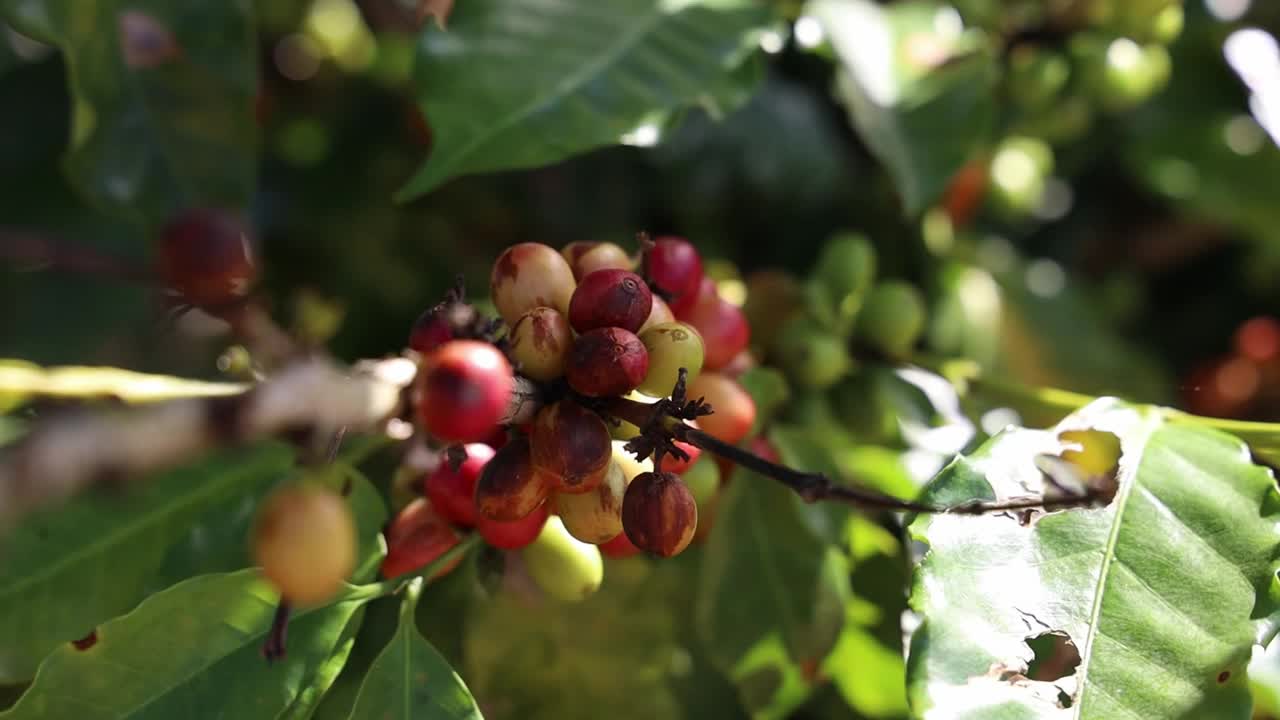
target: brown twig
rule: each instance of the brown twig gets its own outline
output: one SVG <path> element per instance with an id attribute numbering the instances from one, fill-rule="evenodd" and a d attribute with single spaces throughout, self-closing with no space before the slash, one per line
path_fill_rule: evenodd
<path id="1" fill-rule="evenodd" d="M 158 280 L 146 265 L 105 254 L 93 249 L 56 240 L 50 237 L 16 230 L 0 228 L 0 262 L 17 266 L 21 269 L 47 270 L 109 278 L 136 284 L 154 285 Z"/>
<path id="2" fill-rule="evenodd" d="M 640 428 L 642 434 L 628 443 L 628 448 L 640 458 L 668 453 L 681 457 L 685 454 L 673 443 L 677 440 L 700 448 L 783 484 L 795 492 L 806 502 L 833 501 L 864 509 L 939 514 L 979 515 L 1007 511 L 1034 509 L 1051 510 L 1090 506 L 1106 500 L 1105 489 L 1087 488 L 1082 494 L 1057 497 L 1040 496 L 987 502 L 975 501 L 952 506 L 941 506 L 905 500 L 864 488 L 835 483 L 821 473 L 800 471 L 768 460 L 740 447 L 724 442 L 683 422 L 712 409 L 699 399 L 685 401 L 683 397 L 684 373 L 683 368 L 672 398 L 648 404 L 625 398 L 617 398 L 606 404 L 605 411 Z"/>

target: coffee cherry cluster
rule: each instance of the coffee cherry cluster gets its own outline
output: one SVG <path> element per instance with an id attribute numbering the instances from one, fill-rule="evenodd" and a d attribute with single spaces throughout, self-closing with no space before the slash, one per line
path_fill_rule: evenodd
<path id="1" fill-rule="evenodd" d="M 697 534 L 699 510 L 713 499 L 721 484 L 721 465 L 689 443 L 673 442 L 679 453 L 662 455 L 663 468 L 633 457 L 623 442 L 641 434 L 641 429 L 610 414 L 610 403 L 621 399 L 651 403 L 670 395 L 683 374 L 688 399 L 701 399 L 715 411 L 690 422 L 717 439 L 735 444 L 747 437 L 755 418 L 754 403 L 732 374 L 743 367 L 749 335 L 745 313 L 720 295 L 691 242 L 666 236 L 644 245 L 635 258 L 614 243 L 571 243 L 559 251 L 536 242 L 508 247 L 496 260 L 490 278 L 491 298 L 506 332 L 495 331 L 456 295 L 420 316 L 410 335 L 410 347 L 421 355 L 420 373 L 413 395 L 417 423 L 449 459 L 424 477 L 420 497 L 408 503 L 388 529 L 389 552 L 381 571 L 389 578 L 418 570 L 458 543 L 458 528 L 473 528 L 493 548 L 520 551 L 528 573 L 549 596 L 570 600 L 590 594 L 602 580 L 601 554 L 618 557 L 644 552 L 668 558 L 684 550 Z M 542 404 L 531 420 L 513 424 L 511 405 L 516 388 L 536 386 Z"/>

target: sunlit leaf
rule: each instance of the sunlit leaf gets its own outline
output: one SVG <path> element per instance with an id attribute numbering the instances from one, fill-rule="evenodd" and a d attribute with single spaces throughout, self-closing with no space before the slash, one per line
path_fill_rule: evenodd
<path id="1" fill-rule="evenodd" d="M 550 164 L 591 149 L 622 142 L 648 146 L 658 141 L 669 112 L 698 104 L 724 115 L 745 100 L 753 86 L 731 70 L 743 62 L 767 16 L 760 5 L 746 0 L 697 0 L 675 3 L 658 0 L 525 0 L 467 0 L 454 7 L 446 33 L 429 26 L 420 37 L 415 75 L 419 101 L 433 132 L 434 149 L 423 167 L 398 194 L 402 201 L 420 195 L 459 175 Z"/>
<path id="2" fill-rule="evenodd" d="M 1271 472 L 1252 464 L 1241 441 L 1208 428 L 1166 423 L 1155 409 L 1126 406 L 1105 398 L 1064 420 L 1055 430 L 1092 428 L 1116 434 L 1122 447 L 1116 496 L 1105 507 L 1054 512 L 1023 523 L 1011 513 L 974 517 L 939 515 L 917 518 L 910 531 L 930 547 L 918 569 L 911 604 L 924 620 L 912 638 L 908 676 L 909 698 L 919 717 L 1048 718 L 1250 718 L 1247 667 L 1255 643 L 1269 641 L 1276 631 L 1280 501 Z M 975 498 L 1018 497 L 1045 490 L 1039 455 L 1057 455 L 1063 448 L 1054 431 L 1009 429 L 945 469 L 925 491 L 929 501 L 948 504 Z M 1032 646 L 1053 632 L 1065 637 L 1083 659 L 1039 678 Z"/>

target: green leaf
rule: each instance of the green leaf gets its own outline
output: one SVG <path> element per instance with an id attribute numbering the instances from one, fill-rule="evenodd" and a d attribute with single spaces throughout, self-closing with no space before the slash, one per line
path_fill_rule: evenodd
<path id="1" fill-rule="evenodd" d="M 210 397 L 232 395 L 244 392 L 248 386 L 237 383 L 211 382 L 142 373 L 111 367 L 90 367 L 74 366 L 43 368 L 32 363 L 13 359 L 0 359 L 0 413 L 21 404 L 29 398 L 39 396 L 79 399 L 115 399 L 128 403 L 143 403 L 190 397 Z"/>
<path id="2" fill-rule="evenodd" d="M 94 202 L 125 216 L 151 223 L 159 222 L 179 208 L 193 204 L 244 207 L 252 193 L 257 167 L 253 105 L 258 77 L 252 8 L 249 0 L 208 3 L 173 3 L 162 0 L 64 0 L 52 4 L 60 45 L 65 55 L 73 110 L 71 143 L 65 166 L 77 187 Z"/>
<path id="3" fill-rule="evenodd" d="M 303 682 L 331 657 L 336 646 L 342 643 L 357 611 L 374 595 L 370 590 L 350 586 L 329 606 L 297 612 L 290 624 L 288 656 L 279 663 L 267 666 L 259 651 L 272 623 L 277 596 L 253 569 L 226 574 L 199 576 L 150 597 L 129 614 L 104 624 L 97 632 L 97 643 L 84 650 L 63 644 L 43 662 L 34 684 L 12 709 L 0 715 L 5 720 L 77 717 L 85 720 L 187 717 L 196 708 L 217 708 L 222 716 L 230 718 L 272 718 L 295 698 Z"/>
<path id="4" fill-rule="evenodd" d="M 1116 497 L 1103 508 L 1054 512 L 1023 522 L 1009 514 L 974 517 L 939 515 L 915 519 L 910 532 L 930 547 L 917 570 L 911 604 L 924 620 L 912 638 L 908 675 L 909 699 L 919 716 L 1111 719 L 1129 717 L 1248 719 L 1251 711 L 1246 669 L 1254 644 L 1268 642 L 1276 630 L 1280 498 L 1270 471 L 1252 464 L 1241 441 L 1214 430 L 1164 422 L 1159 411 L 1102 399 L 1065 419 L 1055 430 L 1092 428 L 1113 433 L 1121 440 L 1122 455 Z M 1045 484 L 1037 457 L 1061 452 L 1056 432 L 1010 429 L 989 440 L 970 457 L 957 459 L 925 489 L 928 502 L 949 504 L 977 498 L 1016 497 L 1042 492 Z M 1031 640 L 1062 632 L 1084 659 L 1066 677 L 1033 677 Z"/>
<path id="5" fill-rule="evenodd" d="M 30 679 L 40 660 L 57 645 L 85 636 L 98 624 L 133 607 L 144 595 L 196 574 L 242 568 L 249 564 L 246 539 L 257 501 L 286 474 L 294 461 L 290 448 L 271 443 L 254 449 L 220 453 L 194 466 L 169 472 L 136 485 L 137 490 L 126 494 L 97 494 L 78 497 L 58 509 L 28 518 L 3 539 L 4 560 L 0 568 L 0 683 Z"/>
<path id="6" fill-rule="evenodd" d="M 464 676 L 487 718 L 523 720 L 642 720 L 679 717 L 680 706 L 672 687 L 672 677 L 688 659 L 684 645 L 692 640 L 678 633 L 670 599 L 690 581 L 688 575 L 672 573 L 665 564 L 637 557 L 610 562 L 600 591 L 583 602 L 572 604 L 552 601 L 538 595 L 527 575 L 512 575 L 491 601 L 476 600 L 465 616 Z"/>
<path id="7" fill-rule="evenodd" d="M 643 126 L 645 133 L 657 136 L 668 113 L 697 103 L 722 116 L 746 100 L 755 83 L 734 72 L 754 46 L 754 33 L 768 18 L 762 5 L 746 0 L 694 0 L 676 3 L 659 0 L 528 0 L 471 0 L 456 4 L 446 33 L 428 27 L 420 37 L 415 75 L 419 102 L 433 130 L 434 148 L 429 160 L 396 196 L 403 201 L 422 194 L 459 175 L 550 164 L 588 150 L 616 143 L 652 144 L 657 137 L 623 138 Z"/>
<path id="8" fill-rule="evenodd" d="M 895 535 L 866 517 L 854 515 L 849 525 L 849 545 L 853 562 L 852 584 L 855 591 L 845 606 L 846 619 L 838 641 L 823 665 L 823 673 L 830 677 L 849 707 L 868 718 L 900 718 L 906 716 L 905 669 L 900 618 L 906 609 L 905 592 L 908 568 L 901 543 Z"/>
<path id="9" fill-rule="evenodd" d="M 739 382 L 752 398 L 756 407 L 756 414 L 752 430 L 752 435 L 758 434 L 762 429 L 786 403 L 790 395 L 790 391 L 785 376 L 777 370 L 772 368 L 757 366 L 746 371 L 739 378 Z"/>
<path id="10" fill-rule="evenodd" d="M 844 602 L 849 593 L 848 560 L 817 531 L 797 496 L 776 481 L 746 472 L 737 476 L 722 494 L 714 527 L 707 543 L 695 607 L 698 636 L 714 663 L 736 681 L 749 711 L 773 708 L 774 694 L 786 693 L 793 704 L 803 702 L 805 693 L 794 693 L 794 676 L 810 677 L 831 649 L 844 618 Z"/>
<path id="11" fill-rule="evenodd" d="M 0 16 L 21 33 L 37 40 L 48 43 L 55 43 L 58 35 L 50 12 L 48 0 L 0 0 Z"/>
<path id="12" fill-rule="evenodd" d="M 396 634 L 374 663 L 365 679 L 350 717 L 354 720 L 374 717 L 386 720 L 424 718 L 480 720 L 481 715 L 470 692 L 462 680 L 435 648 L 421 635 L 416 626 L 415 611 L 423 580 L 414 580 L 402 602 L 399 627 Z"/>
<path id="13" fill-rule="evenodd" d="M 955 11 L 935 2 L 905 2 L 882 8 L 869 0 L 810 0 L 806 12 L 820 22 L 842 65 L 836 92 L 846 106 L 861 137 L 893 177 L 908 215 L 921 212 L 940 196 L 953 174 L 992 136 L 995 120 L 996 57 L 983 36 L 947 30 L 947 23 L 936 22 L 942 12 Z"/>
<path id="14" fill-rule="evenodd" d="M 277 716 L 277 720 L 306 720 L 314 715 L 345 667 L 354 649 L 356 638 L 363 626 L 367 606 L 361 606 L 342 630 L 329 656 L 318 663 L 310 677 L 299 689 L 293 701 Z"/>

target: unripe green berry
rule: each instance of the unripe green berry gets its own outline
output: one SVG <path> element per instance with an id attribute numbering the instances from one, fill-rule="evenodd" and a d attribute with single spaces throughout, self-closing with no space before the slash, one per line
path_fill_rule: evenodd
<path id="1" fill-rule="evenodd" d="M 622 505 L 627 486 L 627 479 L 620 464 L 611 461 L 603 480 L 590 492 L 575 494 L 560 493 L 555 496 L 555 504 L 559 515 L 569 533 L 580 541 L 598 545 L 616 537 L 623 529 L 621 515 Z"/>
<path id="2" fill-rule="evenodd" d="M 858 320 L 857 333 L 864 341 L 890 356 L 901 357 L 908 355 L 924 330 L 927 317 L 925 302 L 920 292 L 912 285 L 899 281 L 887 281 L 877 285 L 869 295 Z"/>
<path id="3" fill-rule="evenodd" d="M 638 389 L 643 393 L 656 397 L 666 397 L 670 394 L 678 378 L 678 371 L 682 368 L 687 370 L 687 382 L 692 382 L 701 372 L 704 355 L 703 341 L 699 333 L 685 323 L 673 322 L 654 326 L 642 332 L 639 337 L 648 352 L 649 358 L 648 370 Z"/>
<path id="4" fill-rule="evenodd" d="M 535 541 L 521 551 L 521 557 L 530 576 L 547 595 L 568 602 L 581 601 L 594 594 L 603 581 L 603 562 L 599 549 L 594 545 L 579 541 L 570 534 L 558 516 L 550 516 Z"/>

